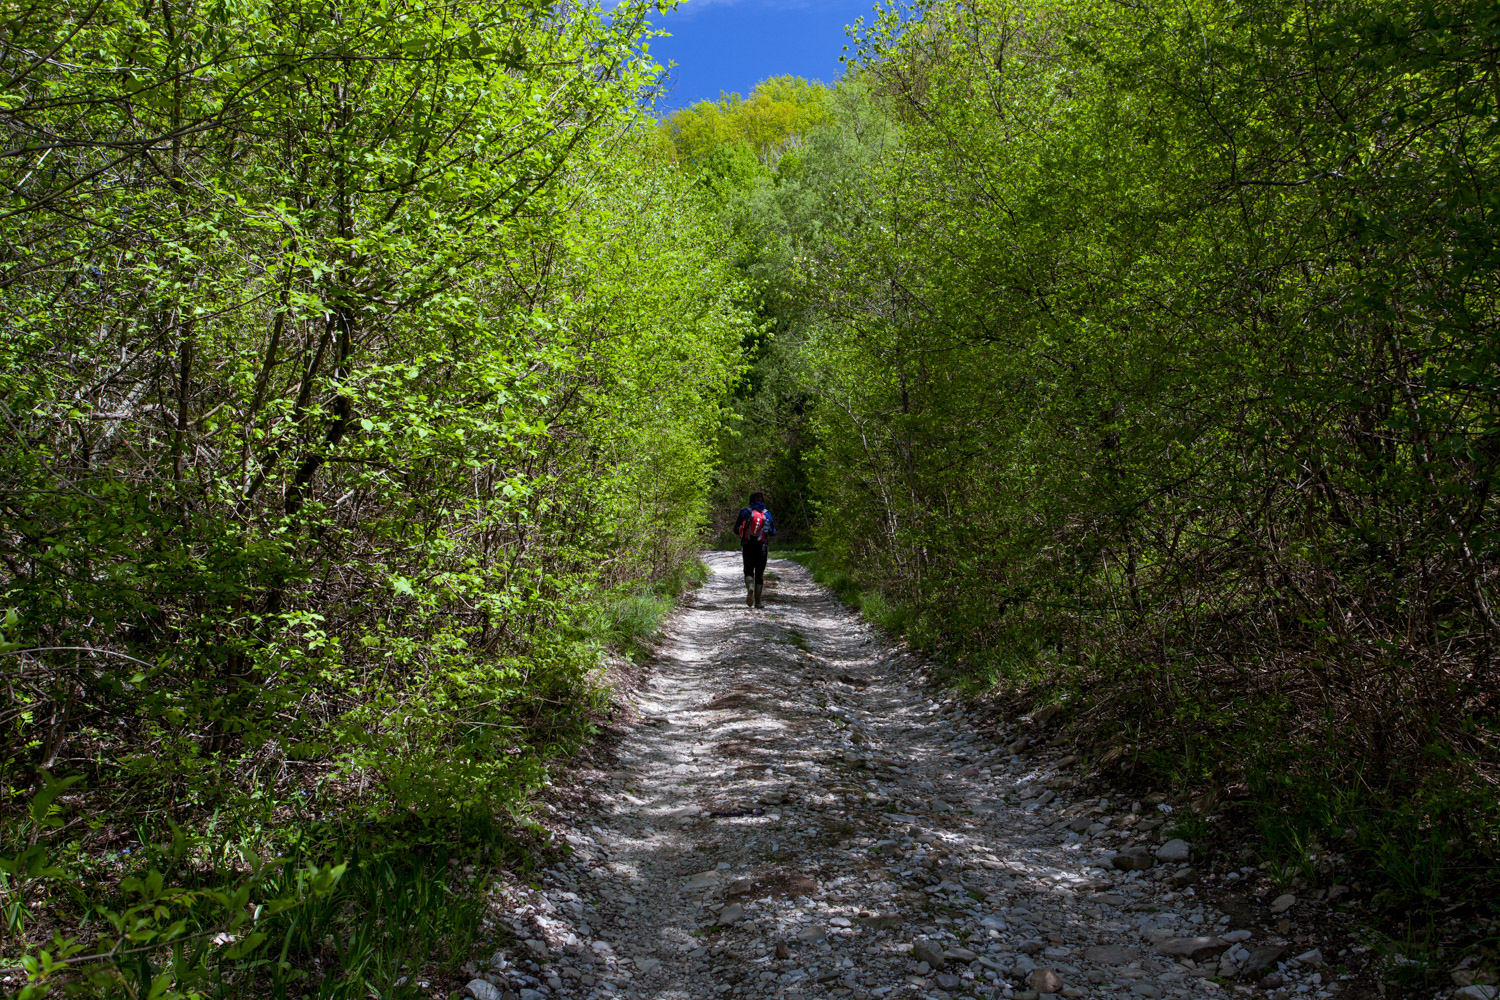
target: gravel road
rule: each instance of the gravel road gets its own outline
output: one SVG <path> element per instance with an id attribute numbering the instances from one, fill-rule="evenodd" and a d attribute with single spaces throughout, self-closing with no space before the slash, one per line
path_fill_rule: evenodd
<path id="1" fill-rule="evenodd" d="M 791 562 L 773 559 L 765 609 L 745 608 L 737 553 L 708 553 L 713 576 L 678 614 L 636 700 L 637 717 L 581 805 L 549 807 L 574 853 L 505 902 L 513 942 L 470 970 L 469 994 L 482 1000 L 771 998 L 1140 997 L 1331 996 L 1333 977 L 1316 952 L 1295 956 L 1284 940 L 1238 928 L 1196 898 L 1193 845 L 1167 837 L 1172 819 L 1149 802 L 1077 797 L 1067 748 L 1030 742 L 967 719 L 960 706 L 923 685 L 923 663 L 895 647 Z"/>

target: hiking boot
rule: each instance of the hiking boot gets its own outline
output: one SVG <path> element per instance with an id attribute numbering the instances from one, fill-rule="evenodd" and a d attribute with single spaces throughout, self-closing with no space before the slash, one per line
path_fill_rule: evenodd
<path id="1" fill-rule="evenodd" d="M 746 583 L 747 592 L 746 597 L 746 603 L 747 607 L 753 607 L 757 605 L 756 596 L 756 589 L 753 576 L 746 576 Z"/>
<path id="2" fill-rule="evenodd" d="M 754 588 L 754 608 L 762 608 L 762 584 L 757 584 Z"/>

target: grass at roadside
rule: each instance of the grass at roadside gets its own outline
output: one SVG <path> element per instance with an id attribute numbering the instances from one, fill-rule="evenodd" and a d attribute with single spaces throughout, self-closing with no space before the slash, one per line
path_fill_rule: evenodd
<path id="1" fill-rule="evenodd" d="M 339 813 L 332 795 L 292 796 L 256 821 L 216 827 L 217 817 L 202 817 L 184 827 L 141 816 L 122 847 L 90 852 L 77 841 L 48 841 L 45 834 L 73 821 L 48 793 L 45 788 L 28 820 L 9 829 L 0 852 L 42 862 L 8 866 L 0 881 L 7 961 L 0 962 L 0 982 L 6 995 L 32 1000 L 51 995 L 168 1000 L 315 997 L 325 1000 L 416 1000 L 461 987 L 457 969 L 492 932 L 483 891 L 502 870 L 527 870 L 536 849 L 520 814 L 495 816 L 474 812 L 420 822 L 395 818 L 376 823 Z M 53 947 L 14 953 L 22 934 L 55 933 Z"/>
<path id="2" fill-rule="evenodd" d="M 606 604 L 601 619 L 601 631 L 612 650 L 634 659 L 646 653 L 660 640 L 665 620 L 683 593 L 699 586 L 708 578 L 709 568 L 700 560 L 692 560 L 681 564 L 666 576 L 652 584 L 613 599 Z"/>
<path id="3" fill-rule="evenodd" d="M 824 557 L 816 549 L 794 549 L 772 553 L 777 557 L 789 559 L 809 570 L 817 583 L 832 590 L 844 604 L 859 611 L 875 624 L 894 633 L 904 633 L 908 620 L 906 612 L 879 591 L 861 587 L 851 573 Z"/>

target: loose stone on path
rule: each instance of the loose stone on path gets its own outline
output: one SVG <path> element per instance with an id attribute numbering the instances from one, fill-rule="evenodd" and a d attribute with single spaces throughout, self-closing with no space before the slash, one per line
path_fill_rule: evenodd
<path id="1" fill-rule="evenodd" d="M 1320 960 L 1282 940 L 1240 932 L 1196 895 L 1192 843 L 1164 836 L 1162 816 L 1127 800 L 1076 798 L 1075 757 L 1047 747 L 1046 718 L 1034 719 L 1028 735 L 975 730 L 960 704 L 925 687 L 922 662 L 890 644 L 793 563 L 774 559 L 765 609 L 745 609 L 737 553 L 708 553 L 712 577 L 676 616 L 634 704 L 634 722 L 582 807 L 560 795 L 547 818 L 573 853 L 495 902 L 499 949 L 485 962 L 464 967 L 475 1000 L 658 1000 L 863 998 L 1224 998 L 1272 973 L 1271 999 L 1331 997 Z"/>

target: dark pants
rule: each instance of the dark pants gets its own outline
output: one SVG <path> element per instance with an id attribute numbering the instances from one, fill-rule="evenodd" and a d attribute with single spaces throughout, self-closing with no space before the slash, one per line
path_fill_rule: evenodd
<path id="1" fill-rule="evenodd" d="M 742 541 L 742 552 L 744 567 L 744 576 L 749 577 L 754 576 L 754 582 L 757 587 L 762 585 L 764 572 L 767 564 L 769 543 L 760 541 Z"/>

